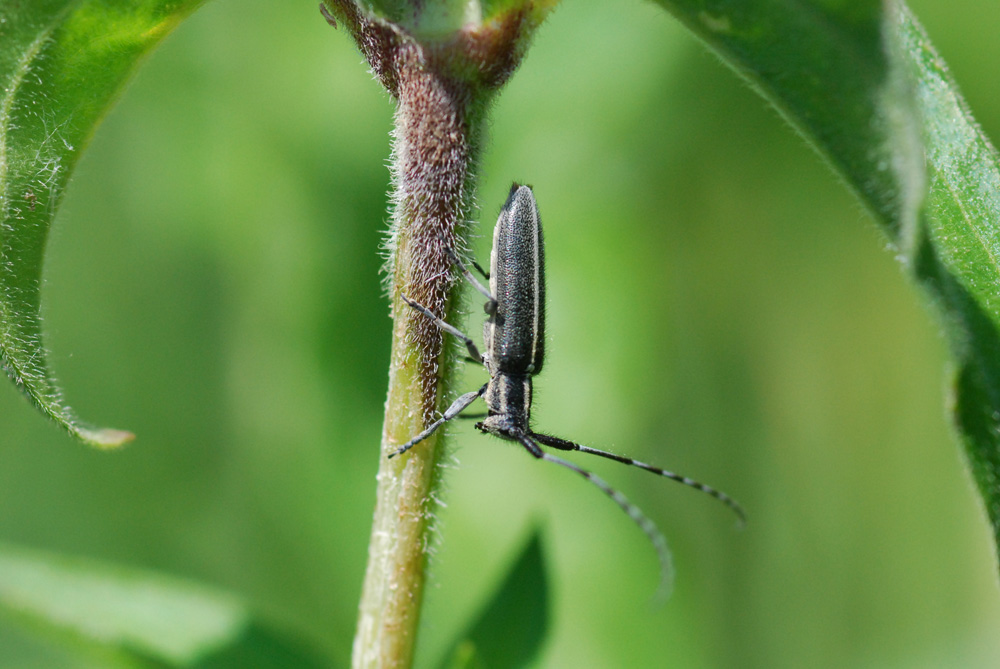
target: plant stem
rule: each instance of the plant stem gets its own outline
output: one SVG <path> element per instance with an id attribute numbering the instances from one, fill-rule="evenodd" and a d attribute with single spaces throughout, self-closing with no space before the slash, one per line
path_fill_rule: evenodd
<path id="1" fill-rule="evenodd" d="M 409 308 L 399 297 L 403 293 L 448 320 L 457 301 L 447 249 L 462 248 L 458 235 L 472 209 L 474 182 L 472 171 L 479 148 L 484 104 L 470 99 L 469 88 L 428 69 L 420 47 L 405 43 L 397 52 L 395 79 L 397 100 L 393 152 L 393 230 L 389 246 L 392 310 L 394 321 L 388 393 L 381 447 L 382 457 L 377 480 L 377 499 L 353 656 L 353 667 L 408 667 L 412 660 L 423 591 L 441 448 L 440 431 L 404 455 L 390 460 L 386 456 L 433 422 L 455 358 L 444 351 L 442 333 L 429 319 Z"/>
<path id="2" fill-rule="evenodd" d="M 413 660 L 442 452 L 440 431 L 391 461 L 388 456 L 436 420 L 438 407 L 450 384 L 457 348 L 444 349 L 442 332 L 432 320 L 406 306 L 401 294 L 421 304 L 439 317 L 452 323 L 458 297 L 449 252 L 462 252 L 467 224 L 472 218 L 477 165 L 488 104 L 517 67 L 534 31 L 554 4 L 553 0 L 517 0 L 495 8 L 495 12 L 478 23 L 448 0 L 361 4 L 353 0 L 324 0 L 323 13 L 332 26 L 343 24 L 367 60 L 376 78 L 397 101 L 392 154 L 393 220 L 388 271 L 394 323 L 388 394 L 381 445 L 375 512 L 352 660 L 353 668 L 409 667 Z M 440 33 L 441 25 L 454 25 L 455 31 Z"/>

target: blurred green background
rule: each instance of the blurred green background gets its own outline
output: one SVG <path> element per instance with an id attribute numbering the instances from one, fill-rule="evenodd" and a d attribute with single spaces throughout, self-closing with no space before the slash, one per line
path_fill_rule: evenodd
<path id="1" fill-rule="evenodd" d="M 674 597 L 663 607 L 652 602 L 658 566 L 646 539 L 604 496 L 567 472 L 538 464 L 518 449 L 457 425 L 418 655 L 430 667 L 481 605 L 535 523 L 542 524 L 553 590 L 553 624 L 539 667 L 994 667 L 1000 664 L 1000 592 L 988 527 L 945 414 L 946 354 L 937 325 L 897 266 L 872 220 L 818 156 L 751 90 L 664 12 L 651 4 L 566 2 L 554 13 L 493 111 L 491 144 L 484 157 L 478 258 L 486 258 L 493 222 L 512 179 L 533 183 L 546 227 L 549 277 L 548 360 L 536 387 L 536 428 L 667 466 L 718 486 L 747 506 L 751 525 L 740 533 L 725 510 L 709 498 L 611 462 L 586 462 L 645 509 L 671 541 L 678 573 Z M 379 283 L 392 103 L 371 79 L 346 33 L 328 28 L 312 2 L 211 0 L 154 54 L 100 130 L 79 168 L 51 238 L 43 301 L 53 365 L 74 407 L 88 420 L 136 431 L 137 442 L 118 454 L 86 450 L 40 418 L 8 383 L 0 388 L 0 540 L 156 569 L 231 588 L 347 664 L 366 555 L 387 372 L 390 321 Z M 1000 5 L 973 0 L 912 2 L 988 135 L 1000 138 L 1000 97 L 996 90 Z M 0 667 L 85 666 L 0 627 Z M 465 386 L 482 383 L 483 370 L 470 366 Z M 478 336 L 481 316 L 474 312 L 465 328 Z"/>

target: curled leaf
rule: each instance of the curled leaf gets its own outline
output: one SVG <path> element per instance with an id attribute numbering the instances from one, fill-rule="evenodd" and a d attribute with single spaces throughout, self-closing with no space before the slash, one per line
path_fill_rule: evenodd
<path id="1" fill-rule="evenodd" d="M 108 429 L 92 429 L 83 425 L 66 404 L 47 366 L 39 307 L 44 253 L 48 232 L 72 172 L 86 143 L 140 60 L 202 0 L 34 0 L 30 2 L 5 2 L 0 5 L 0 362 L 10 378 L 42 412 L 83 442 L 102 448 L 118 446 L 134 438 L 130 432 Z"/>
<path id="2" fill-rule="evenodd" d="M 922 287 L 941 316 L 957 368 L 952 403 L 953 416 L 1000 547 L 1000 205 L 1000 156 L 971 116 L 945 64 L 908 7 L 900 0 L 841 2 L 823 0 L 734 2 L 730 0 L 658 0 L 711 46 L 785 115 L 847 181 L 879 222 L 905 268 Z"/>

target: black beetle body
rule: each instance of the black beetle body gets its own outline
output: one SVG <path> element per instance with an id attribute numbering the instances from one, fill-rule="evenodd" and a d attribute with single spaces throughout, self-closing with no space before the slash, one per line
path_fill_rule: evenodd
<path id="1" fill-rule="evenodd" d="M 490 267 L 490 291 L 496 302 L 496 307 L 487 306 L 487 312 L 492 311 L 484 326 L 484 341 L 486 349 L 483 361 L 491 377 L 484 396 L 490 415 L 477 426 L 480 430 L 511 439 L 516 431 L 528 431 L 532 393 L 532 376 L 541 371 L 544 355 L 544 247 L 537 207 L 530 187 L 514 184 L 495 227 Z"/>
<path id="2" fill-rule="evenodd" d="M 664 583 L 668 582 L 671 572 L 669 551 L 662 535 L 642 511 L 599 477 L 571 462 L 544 451 L 541 444 L 560 450 L 588 453 L 638 467 L 705 492 L 730 507 L 744 523 L 745 515 L 738 503 L 724 493 L 687 477 L 619 455 L 532 431 L 529 426 L 532 397 L 532 377 L 541 371 L 544 357 L 544 245 L 538 208 L 531 188 L 514 183 L 501 211 L 494 233 L 488 289 L 483 286 L 455 254 L 451 258 L 469 281 L 488 299 L 484 308 L 488 316 L 484 329 L 485 354 L 481 354 L 469 337 L 405 295 L 401 296 L 406 303 L 434 321 L 437 326 L 463 340 L 472 359 L 482 361 L 491 379 L 478 390 L 464 394 L 454 401 L 441 417 L 408 442 L 390 454 L 390 458 L 402 454 L 425 439 L 446 422 L 456 417 L 477 399 L 483 396 L 488 410 L 486 418 L 475 425 L 478 430 L 521 444 L 535 458 L 552 462 L 576 472 L 601 489 L 640 526 L 654 544 L 660 560 Z"/>

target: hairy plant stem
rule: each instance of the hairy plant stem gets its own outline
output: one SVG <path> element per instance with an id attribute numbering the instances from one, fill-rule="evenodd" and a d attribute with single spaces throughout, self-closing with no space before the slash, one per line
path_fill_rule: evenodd
<path id="1" fill-rule="evenodd" d="M 442 453 L 440 431 L 393 460 L 387 457 L 437 419 L 439 406 L 449 387 L 457 349 L 444 347 L 442 332 L 431 320 L 406 306 L 401 295 L 416 301 L 444 320 L 452 322 L 458 296 L 449 252 L 465 248 L 463 236 L 472 217 L 477 165 L 488 103 L 519 65 L 530 37 L 553 4 L 550 0 L 511 2 L 480 23 L 464 18 L 453 23 L 459 29 L 447 34 L 417 33 L 426 9 L 433 15 L 441 3 L 414 2 L 392 19 L 352 0 L 324 0 L 323 13 L 332 26 L 343 24 L 371 66 L 374 76 L 397 101 L 392 153 L 393 223 L 389 244 L 389 291 L 394 322 L 389 380 L 373 526 L 352 659 L 354 668 L 410 667 L 415 647 Z"/>
<path id="2" fill-rule="evenodd" d="M 405 44 L 397 51 L 395 67 L 397 107 L 395 119 L 392 172 L 394 208 L 390 266 L 392 312 L 394 320 L 388 394 L 381 447 L 382 457 L 377 480 L 377 497 L 366 573 L 353 652 L 353 667 L 408 667 L 412 660 L 423 590 L 441 451 L 440 431 L 401 456 L 389 460 L 387 456 L 437 418 L 438 407 L 451 375 L 455 355 L 445 350 L 441 330 L 401 301 L 403 293 L 448 320 L 457 301 L 447 249 L 462 248 L 459 236 L 472 210 L 475 165 L 482 131 L 485 101 L 470 94 L 470 88 L 428 68 L 419 47 Z"/>

